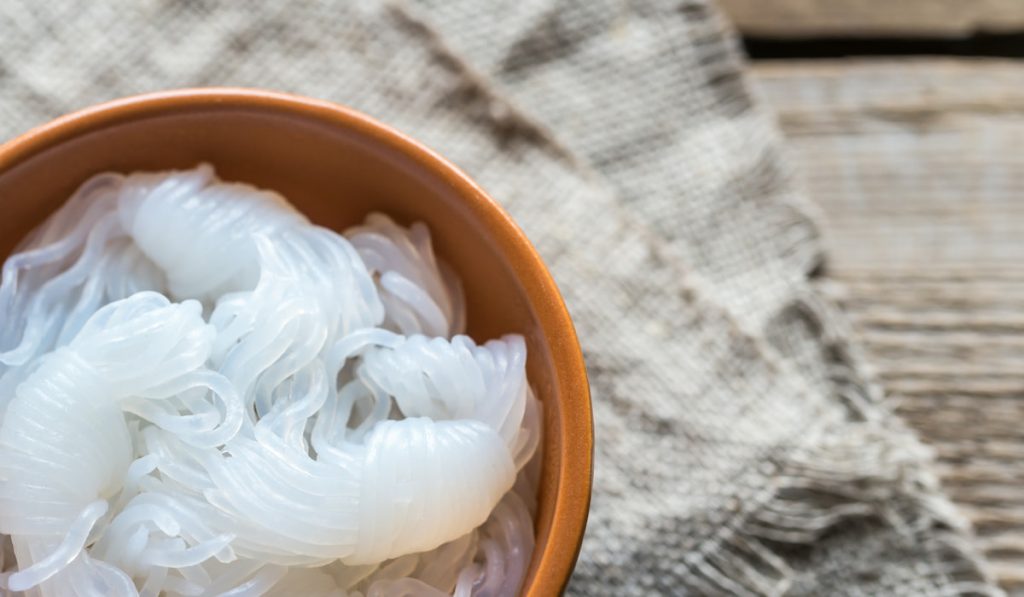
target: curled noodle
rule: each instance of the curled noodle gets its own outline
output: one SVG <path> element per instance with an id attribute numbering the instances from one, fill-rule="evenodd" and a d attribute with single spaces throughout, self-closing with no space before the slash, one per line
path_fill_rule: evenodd
<path id="1" fill-rule="evenodd" d="M 0 538 L 0 591 L 34 591 L 41 595 L 516 595 L 532 555 L 541 419 L 539 406 L 526 377 L 527 343 L 515 333 L 479 344 L 465 334 L 466 308 L 459 278 L 434 252 L 430 231 L 421 223 L 406 227 L 378 213 L 341 235 L 312 224 L 277 193 L 219 180 L 208 164 L 185 171 L 99 175 L 89 180 L 6 260 L 0 285 Z"/>

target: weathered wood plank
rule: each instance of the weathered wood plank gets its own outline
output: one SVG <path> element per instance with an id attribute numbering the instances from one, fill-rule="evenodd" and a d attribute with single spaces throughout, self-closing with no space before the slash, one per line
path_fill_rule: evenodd
<path id="1" fill-rule="evenodd" d="M 1024 3 L 1017 0 L 774 0 L 722 0 L 723 7 L 744 34 L 778 37 L 849 36 L 961 36 L 979 32 L 1003 32 L 1020 30 L 1024 25 Z"/>
<path id="2" fill-rule="evenodd" d="M 897 409 L 935 450 L 946 489 L 975 526 L 979 540 L 1003 585 L 1024 595 L 1024 150 L 1024 63 L 991 60 L 965 61 L 919 59 L 898 61 L 848 61 L 755 63 L 753 85 L 777 112 L 810 196 L 822 207 L 831 259 L 822 286 L 846 307 L 877 374 Z"/>

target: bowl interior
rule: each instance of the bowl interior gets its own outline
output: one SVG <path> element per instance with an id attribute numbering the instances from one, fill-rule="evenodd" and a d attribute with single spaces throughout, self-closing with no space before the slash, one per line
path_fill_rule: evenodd
<path id="1" fill-rule="evenodd" d="M 515 331 L 528 338 L 528 375 L 544 406 L 543 472 L 536 523 L 538 540 L 525 593 L 545 596 L 560 591 L 569 575 L 581 540 L 589 499 L 591 438 L 588 390 L 578 345 L 562 301 L 538 257 L 509 219 L 460 173 L 407 139 L 355 113 L 322 103 L 264 93 L 222 91 L 167 94 L 117 103 L 61 119 L 0 148 L 0 258 L 5 258 L 22 237 L 65 201 L 80 183 L 96 172 L 150 170 L 191 167 L 202 161 L 213 163 L 222 179 L 242 181 L 278 191 L 318 224 L 338 230 L 361 221 L 370 211 L 382 211 L 405 223 L 420 220 L 429 225 L 439 255 L 458 271 L 466 289 L 469 334 L 480 340 Z"/>

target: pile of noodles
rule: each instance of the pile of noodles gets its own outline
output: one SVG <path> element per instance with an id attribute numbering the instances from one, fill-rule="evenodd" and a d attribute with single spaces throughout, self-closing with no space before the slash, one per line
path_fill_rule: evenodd
<path id="1" fill-rule="evenodd" d="M 525 377 L 525 341 L 516 334 L 478 344 L 463 334 L 466 316 L 459 279 L 434 254 L 426 226 L 403 227 L 379 213 L 342 235 L 313 225 L 276 193 L 218 180 L 209 165 L 186 171 L 95 176 L 28 238 L 3 266 L 0 306 L 0 592 L 52 595 L 514 595 L 519 589 L 532 553 L 540 410 Z"/>

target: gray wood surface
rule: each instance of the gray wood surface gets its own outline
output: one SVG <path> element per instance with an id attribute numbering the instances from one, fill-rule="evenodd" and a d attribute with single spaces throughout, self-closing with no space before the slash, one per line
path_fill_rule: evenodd
<path id="1" fill-rule="evenodd" d="M 753 66 L 755 88 L 777 112 L 809 195 L 822 209 L 831 258 L 822 285 L 844 304 L 879 376 L 900 413 L 936 451 L 944 486 L 970 520 L 1001 584 L 1014 592 L 1024 592 L 1024 61 L 915 59 L 900 61 L 761 62 Z"/>
<path id="2" fill-rule="evenodd" d="M 1019 0 L 721 0 L 721 5 L 744 33 L 767 36 L 803 37 L 832 35 L 867 36 L 891 35 L 896 36 L 962 36 L 977 32 L 1009 32 L 1024 29 L 1024 3 Z"/>

